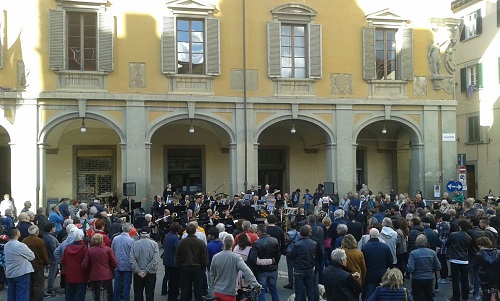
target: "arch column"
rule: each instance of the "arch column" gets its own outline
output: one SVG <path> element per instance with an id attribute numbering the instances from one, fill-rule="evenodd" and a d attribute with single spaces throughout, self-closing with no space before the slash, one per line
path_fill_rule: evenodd
<path id="1" fill-rule="evenodd" d="M 337 179 L 335 170 L 336 170 L 337 163 L 337 159 L 336 155 L 337 151 L 336 148 L 336 144 L 328 144 L 325 146 L 326 160 L 326 181 L 329 182 L 334 182 L 336 188 L 337 183 Z"/>
<path id="2" fill-rule="evenodd" d="M 28 200 L 34 203 L 32 207 L 33 213 L 38 205 L 38 199 L 38 147 L 37 143 L 38 123 L 38 111 L 36 99 L 23 99 L 23 105 L 16 108 L 16 112 L 13 135 L 10 142 L 11 153 L 11 195 L 14 199 L 18 214 L 24 206 L 24 202 Z"/>
<path id="3" fill-rule="evenodd" d="M 145 142 L 144 129 L 146 129 L 147 118 L 139 118 L 140 116 L 144 116 L 144 101 L 129 101 L 125 113 L 126 126 L 125 130 L 126 136 L 126 145 L 125 150 L 122 145 L 122 160 L 125 164 L 122 165 L 123 171 L 123 182 L 136 182 L 136 195 L 135 200 L 139 201 L 143 198 L 149 199 L 150 195 L 146 188 L 149 184 L 148 180 L 150 176 L 149 177 L 148 161 L 149 157 L 147 154 L 150 146 L 147 146 Z"/>
<path id="4" fill-rule="evenodd" d="M 239 160 L 238 147 L 237 143 L 231 143 L 229 146 L 229 152 L 230 158 L 229 156 L 230 172 L 230 193 L 231 199 L 234 194 L 239 194 L 239 187 L 243 187 L 238 184 L 244 182 L 244 172 L 238 172 L 244 168 L 240 162 L 244 160 Z"/>
<path id="5" fill-rule="evenodd" d="M 37 190 L 39 191 L 37 203 L 33 204 L 34 208 L 42 207 L 46 207 L 47 205 L 45 202 L 47 198 L 46 191 L 46 147 L 47 145 L 43 143 L 38 143 L 38 157 L 39 165 L 38 163 L 39 168 L 38 173 L 38 183 Z"/>
<path id="6" fill-rule="evenodd" d="M 413 195 L 417 189 L 422 189 L 423 193 L 425 194 L 423 189 L 424 185 L 424 170 L 423 166 L 424 158 L 424 144 L 417 144 L 415 145 L 411 145 L 410 173 L 410 191 L 408 192 L 410 196 L 415 196 Z"/>
<path id="7" fill-rule="evenodd" d="M 336 186 L 340 195 L 345 194 L 349 191 L 353 191 L 355 187 L 355 172 L 356 168 L 355 164 L 356 160 L 356 150 L 357 146 L 353 138 L 354 134 L 353 132 L 354 118 L 352 109 L 352 105 L 337 105 L 336 110 L 335 127 L 337 140 L 336 141 L 336 171 L 337 181 Z"/>

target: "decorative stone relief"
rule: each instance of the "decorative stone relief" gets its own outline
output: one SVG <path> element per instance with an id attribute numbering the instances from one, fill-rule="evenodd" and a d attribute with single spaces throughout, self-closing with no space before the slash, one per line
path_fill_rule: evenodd
<path id="1" fill-rule="evenodd" d="M 243 70 L 241 69 L 231 69 L 230 74 L 230 86 L 231 90 L 237 90 L 242 91 L 243 89 Z M 258 70 L 246 70 L 246 89 L 250 91 L 257 91 L 258 89 Z"/>
<path id="2" fill-rule="evenodd" d="M 459 28 L 462 21 L 461 19 L 446 18 L 433 18 L 429 20 L 433 23 L 434 39 L 434 43 L 429 48 L 428 56 L 429 60 L 433 89 L 436 90 L 444 89 L 449 94 L 453 86 L 450 87 L 450 77 L 445 76 L 440 73 L 441 63 L 441 48 L 446 45 L 444 53 L 445 62 L 444 64 L 446 69 L 450 75 L 454 75 L 456 68 L 454 56 L 459 33 Z M 453 84 L 453 80 L 451 80 L 451 84 Z"/>
<path id="3" fill-rule="evenodd" d="M 330 75 L 331 83 L 331 94 L 352 94 L 353 92 L 353 74 L 341 73 L 333 73 Z"/>
<path id="4" fill-rule="evenodd" d="M 23 60 L 18 60 L 17 63 L 17 80 L 16 84 L 17 90 L 23 91 L 28 86 L 26 77 L 29 75 L 29 70 L 26 70 L 26 67 Z"/>
<path id="5" fill-rule="evenodd" d="M 426 96 L 427 94 L 427 78 L 424 76 L 417 76 L 414 78 L 413 85 L 413 91 L 414 96 Z"/>
<path id="6" fill-rule="evenodd" d="M 443 77 L 442 79 L 438 80 L 434 80 L 432 81 L 433 87 L 433 89 L 437 91 L 442 89 L 449 94 L 452 95 L 454 88 L 454 80 L 452 76 L 448 76 L 450 77 Z"/>
<path id="7" fill-rule="evenodd" d="M 146 88 L 146 64 L 144 63 L 129 63 L 129 87 L 132 88 Z"/>

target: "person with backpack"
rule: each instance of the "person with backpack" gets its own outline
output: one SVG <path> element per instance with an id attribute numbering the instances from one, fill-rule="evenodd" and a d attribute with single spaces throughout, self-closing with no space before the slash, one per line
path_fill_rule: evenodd
<path id="1" fill-rule="evenodd" d="M 286 255 L 287 270 L 288 276 L 288 284 L 285 285 L 284 288 L 289 289 L 294 289 L 293 263 L 293 259 L 290 255 L 293 247 L 296 242 L 300 239 L 300 234 L 299 236 L 297 229 L 296 231 L 297 223 L 293 222 L 289 224 L 291 229 L 286 233 L 285 238 L 285 250 L 284 254 Z"/>
<path id="2" fill-rule="evenodd" d="M 449 275 L 449 270 L 447 262 L 447 251 L 446 242 L 449 237 L 451 228 L 449 220 L 450 216 L 446 213 L 441 214 L 441 221 L 437 224 L 436 228 L 438 233 L 438 242 L 437 255 L 442 267 L 440 271 L 440 279 L 437 281 L 441 284 L 447 284 L 449 283 L 447 279 Z"/>
<path id="3" fill-rule="evenodd" d="M 486 237 L 479 237 L 476 242 L 480 250 L 475 256 L 475 263 L 478 268 L 478 271 L 482 293 L 482 301 L 499 300 L 500 296 L 498 292 L 500 285 L 500 275 L 498 271 L 500 267 L 500 250 L 493 248 L 493 245 L 490 239 Z"/>

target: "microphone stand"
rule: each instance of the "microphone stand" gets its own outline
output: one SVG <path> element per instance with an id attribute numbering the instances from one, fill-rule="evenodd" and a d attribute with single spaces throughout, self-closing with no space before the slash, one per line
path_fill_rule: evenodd
<path id="1" fill-rule="evenodd" d="M 225 182 L 224 182 L 214 190 L 214 193 L 217 194 L 217 192 L 221 187 L 225 185 Z M 225 190 L 224 188 L 223 190 Z"/>

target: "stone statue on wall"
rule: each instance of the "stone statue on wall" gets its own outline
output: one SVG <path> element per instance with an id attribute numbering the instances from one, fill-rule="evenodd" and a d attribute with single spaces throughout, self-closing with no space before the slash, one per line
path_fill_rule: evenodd
<path id="1" fill-rule="evenodd" d="M 440 47 L 439 43 L 437 41 L 430 45 L 428 53 L 428 57 L 431 73 L 431 79 L 434 78 L 440 78 L 442 77 L 440 71 L 441 66 Z"/>

